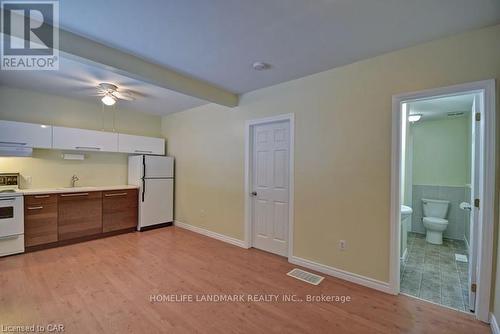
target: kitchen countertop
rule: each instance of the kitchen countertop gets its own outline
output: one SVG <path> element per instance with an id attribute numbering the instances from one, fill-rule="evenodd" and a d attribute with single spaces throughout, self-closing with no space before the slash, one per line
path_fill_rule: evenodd
<path id="1" fill-rule="evenodd" d="M 50 194 L 66 193 L 81 192 L 104 191 L 122 190 L 125 189 L 138 189 L 140 186 L 130 185 L 118 185 L 116 186 L 103 186 L 75 187 L 71 187 L 49 188 L 27 189 L 19 189 L 18 192 L 24 195 L 29 195 Z"/>

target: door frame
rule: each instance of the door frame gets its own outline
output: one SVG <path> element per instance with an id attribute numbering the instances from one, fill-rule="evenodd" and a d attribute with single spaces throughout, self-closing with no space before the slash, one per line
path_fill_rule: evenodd
<path id="1" fill-rule="evenodd" d="M 416 100 L 436 97 L 458 95 L 464 93 L 483 93 L 484 113 L 480 138 L 482 154 L 481 164 L 483 175 L 482 179 L 481 208 L 479 217 L 478 236 L 479 245 L 478 250 L 477 265 L 476 318 L 485 322 L 489 322 L 491 285 L 492 277 L 494 230 L 495 174 L 496 163 L 495 152 L 496 137 L 495 102 L 495 79 L 486 80 L 415 92 L 394 95 L 392 99 L 392 144 L 391 179 L 391 204 L 390 231 L 391 235 L 390 252 L 390 279 L 389 284 L 393 294 L 400 294 L 400 260 L 399 256 L 400 230 L 400 201 L 401 197 L 400 183 L 401 169 L 400 165 L 402 136 L 401 129 L 402 103 Z"/>
<path id="2" fill-rule="evenodd" d="M 245 232 L 244 242 L 245 248 L 249 248 L 253 247 L 252 227 L 253 216 L 252 218 L 252 198 L 250 194 L 252 190 L 252 186 L 253 162 L 252 158 L 253 146 L 253 128 L 257 125 L 288 121 L 289 125 L 289 195 L 288 230 L 288 247 L 287 256 L 289 261 L 293 256 L 293 237 L 294 215 L 294 157 L 295 115 L 292 113 L 245 121 L 245 145 L 244 188 L 245 208 L 244 212 L 245 218 L 244 227 L 245 225 Z"/>

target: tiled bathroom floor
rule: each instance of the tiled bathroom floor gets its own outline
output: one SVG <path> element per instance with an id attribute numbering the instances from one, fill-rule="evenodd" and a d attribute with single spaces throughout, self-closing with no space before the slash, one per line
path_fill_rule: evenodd
<path id="1" fill-rule="evenodd" d="M 464 241 L 445 239 L 443 241 L 443 245 L 435 245 L 427 243 L 425 239 L 425 235 L 414 233 L 408 233 L 408 255 L 406 260 L 401 266 L 401 292 L 463 311 L 469 311 L 468 304 L 468 263 L 455 261 L 455 254 L 461 254 L 468 255 Z"/>

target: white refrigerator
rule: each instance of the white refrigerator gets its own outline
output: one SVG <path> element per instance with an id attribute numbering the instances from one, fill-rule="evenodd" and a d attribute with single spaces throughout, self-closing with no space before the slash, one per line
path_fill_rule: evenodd
<path id="1" fill-rule="evenodd" d="M 139 192 L 139 216 L 138 231 L 150 228 L 173 224 L 174 188 L 174 158 L 162 156 L 139 155 L 137 156 L 129 156 L 128 177 L 128 183 L 132 185 L 136 185 L 140 187 Z"/>

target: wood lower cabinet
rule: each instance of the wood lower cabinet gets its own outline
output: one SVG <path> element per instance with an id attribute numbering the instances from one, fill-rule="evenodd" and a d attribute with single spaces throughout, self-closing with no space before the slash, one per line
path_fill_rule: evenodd
<path id="1" fill-rule="evenodd" d="M 58 206 L 57 195 L 33 195 L 24 197 L 25 205 L 24 211 L 25 219 L 25 247 L 29 247 L 52 243 L 58 241 Z"/>
<path id="2" fill-rule="evenodd" d="M 25 250 L 30 251 L 118 234 L 134 231 L 138 223 L 138 189 L 122 189 L 118 190 L 63 193 L 59 194 L 24 195 L 25 231 Z"/>
<path id="3" fill-rule="evenodd" d="M 138 189 L 132 189 L 130 190 L 107 191 L 103 192 L 102 206 L 103 210 L 103 233 L 137 227 L 138 219 Z"/>
<path id="4" fill-rule="evenodd" d="M 80 193 L 67 193 L 58 195 L 58 233 L 59 241 L 74 239 L 102 234 L 102 192 L 82 192 Z"/>

